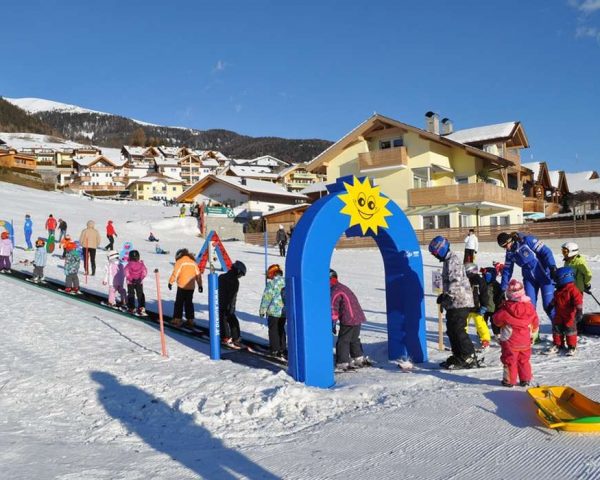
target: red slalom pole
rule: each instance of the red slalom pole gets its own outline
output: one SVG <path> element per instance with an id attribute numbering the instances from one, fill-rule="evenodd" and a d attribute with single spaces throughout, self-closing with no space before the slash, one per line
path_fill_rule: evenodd
<path id="1" fill-rule="evenodd" d="M 89 241 L 86 235 L 85 256 L 85 284 L 87 284 L 88 274 L 89 262 L 88 257 L 89 259 Z"/>
<path id="2" fill-rule="evenodd" d="M 159 273 L 159 269 L 154 269 L 155 274 L 157 293 L 157 297 L 159 318 L 161 345 L 162 356 L 168 358 L 168 356 L 166 344 L 166 340 L 164 332 L 164 326 L 162 304 L 161 295 Z"/>

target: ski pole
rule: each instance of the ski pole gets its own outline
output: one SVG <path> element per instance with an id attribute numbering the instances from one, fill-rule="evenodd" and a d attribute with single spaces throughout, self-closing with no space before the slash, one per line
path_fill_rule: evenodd
<path id="1" fill-rule="evenodd" d="M 168 358 L 168 354 L 166 344 L 166 340 L 164 332 L 164 327 L 163 314 L 161 294 L 160 286 L 159 269 L 154 269 L 155 274 L 157 293 L 157 297 L 159 318 L 160 332 L 161 344 L 161 348 L 162 356 Z"/>
<path id="2" fill-rule="evenodd" d="M 85 284 L 87 284 L 88 275 L 89 263 L 88 259 L 89 251 L 89 241 L 87 237 L 86 236 L 85 247 Z"/>
<path id="3" fill-rule="evenodd" d="M 438 350 L 440 351 L 444 351 L 443 325 L 443 309 L 441 305 L 439 305 L 438 312 Z"/>

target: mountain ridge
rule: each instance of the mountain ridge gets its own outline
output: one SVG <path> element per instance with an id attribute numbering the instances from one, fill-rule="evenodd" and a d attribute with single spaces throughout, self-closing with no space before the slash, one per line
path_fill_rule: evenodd
<path id="1" fill-rule="evenodd" d="M 264 155 L 271 155 L 286 161 L 297 163 L 309 161 L 331 145 L 331 141 L 316 139 L 287 139 L 279 137 L 251 137 L 224 129 L 201 130 L 184 127 L 171 127 L 157 125 L 114 114 L 92 110 L 69 104 L 31 97 L 19 98 L 0 98 L 0 125 L 12 125 L 2 131 L 18 131 L 12 117 L 18 117 L 20 123 L 33 123 L 38 130 L 29 133 L 42 133 L 60 135 L 68 139 L 82 143 L 92 143 L 100 147 L 118 148 L 124 145 L 149 145 L 186 146 L 192 148 L 206 150 L 217 150 L 231 158 L 253 158 Z M 12 109 L 3 104 L 12 105 Z M 17 108 L 21 113 L 15 114 Z"/>

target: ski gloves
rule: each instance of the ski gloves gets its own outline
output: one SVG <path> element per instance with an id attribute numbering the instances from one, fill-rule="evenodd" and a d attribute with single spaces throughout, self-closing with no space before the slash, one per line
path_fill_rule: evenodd
<path id="1" fill-rule="evenodd" d="M 444 304 L 446 302 L 451 300 L 453 298 L 447 293 L 441 293 L 437 298 L 437 304 L 440 305 Z"/>
<path id="2" fill-rule="evenodd" d="M 172 284 L 170 283 L 168 283 L 168 289 L 171 290 L 172 290 Z"/>
<path id="3" fill-rule="evenodd" d="M 589 284 L 584 286 L 584 292 L 588 294 L 591 294 L 591 284 Z"/>

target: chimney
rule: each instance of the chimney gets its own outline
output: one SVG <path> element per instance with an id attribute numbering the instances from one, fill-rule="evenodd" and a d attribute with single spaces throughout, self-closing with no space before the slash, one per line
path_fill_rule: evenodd
<path id="1" fill-rule="evenodd" d="M 426 120 L 426 131 L 439 135 L 440 132 L 439 127 L 439 115 L 434 112 L 430 111 L 425 114 Z"/>
<path id="2" fill-rule="evenodd" d="M 449 118 L 446 118 L 442 119 L 441 124 L 442 135 L 448 135 L 453 133 L 453 123 Z"/>
<path id="3" fill-rule="evenodd" d="M 241 180 L 241 185 L 245 185 L 243 186 L 247 185 L 247 182 L 245 177 L 242 177 Z"/>

